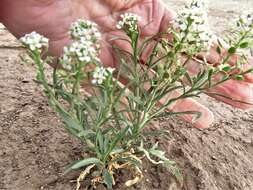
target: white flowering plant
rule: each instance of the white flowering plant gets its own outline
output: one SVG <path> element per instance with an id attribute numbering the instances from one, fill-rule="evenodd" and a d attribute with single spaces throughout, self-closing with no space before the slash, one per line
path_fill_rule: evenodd
<path id="1" fill-rule="evenodd" d="M 51 80 L 47 78 L 45 72 L 45 65 L 53 60 L 45 57 L 48 46 L 48 40 L 40 34 L 33 32 L 20 39 L 28 49 L 29 54 L 37 66 L 37 80 L 42 86 L 51 106 L 61 119 L 67 131 L 83 143 L 85 156 L 68 167 L 66 174 L 72 170 L 83 169 L 77 181 L 77 189 L 81 187 L 81 183 L 85 178 L 90 179 L 92 187 L 103 183 L 111 190 L 115 184 L 116 171 L 123 169 L 131 171 L 133 178 L 124 182 L 128 187 L 140 182 L 143 177 L 143 160 L 145 159 L 156 165 L 164 165 L 175 175 L 179 182 L 182 182 L 182 177 L 175 163 L 165 156 L 165 152 L 159 149 L 158 143 L 150 144 L 149 137 L 156 136 L 162 139 L 162 133 L 166 135 L 166 131 L 150 131 L 146 130 L 149 123 L 158 118 L 183 114 L 195 114 L 197 120 L 201 113 L 195 111 L 179 112 L 168 111 L 169 107 L 179 100 L 191 97 L 197 97 L 211 88 L 231 79 L 243 80 L 244 75 L 253 70 L 243 70 L 243 64 L 247 58 L 242 49 L 246 50 L 252 48 L 253 21 L 250 15 L 242 17 L 238 20 L 235 28 L 236 32 L 232 35 L 228 35 L 224 40 L 218 40 L 217 52 L 223 53 L 225 43 L 228 49 L 223 59 L 218 67 L 211 66 L 205 59 L 198 60 L 201 67 L 198 73 L 191 73 L 186 69 L 189 59 L 197 59 L 199 53 L 206 51 L 212 46 L 213 38 L 207 24 L 207 16 L 205 4 L 201 1 L 194 1 L 180 13 L 173 26 L 169 28 L 167 32 L 152 36 L 139 43 L 141 28 L 137 25 L 141 18 L 133 13 L 122 14 L 119 22 L 116 27 L 127 35 L 127 39 L 117 38 L 111 40 L 123 40 L 131 45 L 132 51 L 128 52 L 117 47 L 113 47 L 119 61 L 119 68 L 105 68 L 99 57 L 101 35 L 94 22 L 83 20 L 79 20 L 71 25 L 70 34 L 73 42 L 65 47 L 62 57 L 58 59 L 58 65 L 54 67 Z M 140 60 L 149 43 L 155 40 L 155 44 L 145 61 Z M 228 60 L 238 52 L 242 58 L 236 65 L 228 65 Z M 217 74 L 223 74 L 218 80 L 212 81 Z M 172 40 L 165 37 L 165 33 L 173 35 Z"/>

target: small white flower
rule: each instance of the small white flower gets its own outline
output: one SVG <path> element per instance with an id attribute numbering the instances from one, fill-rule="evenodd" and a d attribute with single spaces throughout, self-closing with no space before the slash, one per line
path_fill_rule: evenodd
<path id="1" fill-rule="evenodd" d="M 80 19 L 75 22 L 71 25 L 70 31 L 73 41 L 70 45 L 64 47 L 64 53 L 62 58 L 62 62 L 64 66 L 65 67 L 69 67 L 68 65 L 74 64 L 77 62 L 81 62 L 86 64 L 91 63 L 101 63 L 98 57 L 98 55 L 100 47 L 99 42 L 101 39 L 101 34 L 98 30 L 96 24 L 90 21 Z"/>
<path id="2" fill-rule="evenodd" d="M 175 27 L 180 29 L 180 33 L 183 35 L 180 35 L 182 39 L 184 38 L 185 43 L 191 46 L 197 48 L 199 51 L 204 50 L 208 50 L 211 46 L 213 42 L 213 34 L 210 29 L 208 22 L 208 16 L 207 14 L 208 12 L 205 0 L 195 0 L 188 5 L 185 6 L 185 7 L 180 13 L 175 23 Z M 188 32 L 187 36 L 184 35 L 186 35 L 186 31 Z"/>
<path id="3" fill-rule="evenodd" d="M 99 85 L 101 85 L 106 78 L 107 75 L 106 70 L 105 68 L 101 66 L 102 67 L 96 67 L 95 71 L 93 73 L 92 78 L 93 76 L 92 83 L 92 84 Z"/>
<path id="4" fill-rule="evenodd" d="M 43 47 L 48 47 L 48 44 L 49 40 L 43 36 L 35 32 L 31 32 L 33 33 L 27 34 L 23 37 L 20 38 L 20 41 L 32 51 L 39 50 L 40 52 Z"/>
<path id="5" fill-rule="evenodd" d="M 111 75 L 115 70 L 115 68 L 108 67 L 107 70 Z"/>
<path id="6" fill-rule="evenodd" d="M 97 41 L 101 40 L 101 34 L 98 30 L 97 28 L 97 24 L 93 22 L 86 20 L 84 20 L 80 19 L 73 23 L 72 24 L 70 28 L 70 32 L 71 36 L 75 39 L 85 38 L 85 39 L 90 41 L 94 43 L 99 42 Z"/>
<path id="7" fill-rule="evenodd" d="M 121 20 L 117 23 L 116 28 L 119 29 L 125 29 L 130 32 L 137 31 L 138 26 L 137 25 L 138 21 L 141 21 L 141 17 L 135 14 L 131 13 L 125 13 L 121 15 L 120 14 Z"/>
<path id="8" fill-rule="evenodd" d="M 92 78 L 93 78 L 91 82 L 93 83 L 91 84 L 97 85 L 101 85 L 107 77 L 113 73 L 115 69 L 110 67 L 106 68 L 102 67 L 104 66 L 99 66 L 97 67 L 96 67 L 93 73 Z"/>
<path id="9" fill-rule="evenodd" d="M 253 15 L 249 13 L 242 15 L 241 17 L 244 23 L 249 26 L 253 24 Z"/>
<path id="10" fill-rule="evenodd" d="M 245 13 L 241 16 L 240 17 L 238 22 L 237 20 L 237 26 L 240 27 L 241 27 L 245 30 L 251 30 L 253 34 L 253 13 Z"/>
<path id="11" fill-rule="evenodd" d="M 181 30 L 182 31 L 186 31 L 187 27 L 187 24 L 182 22 L 183 23 L 179 23 L 178 26 Z"/>
<path id="12" fill-rule="evenodd" d="M 68 46 L 64 48 L 64 53 L 63 58 L 66 60 L 71 60 L 74 58 L 82 62 L 88 63 L 95 60 L 95 62 L 98 58 L 97 57 L 98 51 L 92 46 L 93 44 L 89 41 L 85 40 L 81 40 L 79 41 L 75 41 L 71 44 Z"/>

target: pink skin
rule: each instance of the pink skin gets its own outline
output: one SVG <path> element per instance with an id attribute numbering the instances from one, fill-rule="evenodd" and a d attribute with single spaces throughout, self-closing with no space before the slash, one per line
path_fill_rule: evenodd
<path id="1" fill-rule="evenodd" d="M 161 0 L 0 0 L 0 21 L 7 27 L 10 32 L 18 38 L 33 31 L 40 33 L 50 39 L 50 54 L 58 56 L 61 55 L 63 46 L 69 43 L 69 38 L 68 31 L 71 23 L 80 18 L 87 19 L 97 23 L 102 34 L 103 38 L 101 45 L 102 49 L 100 57 L 103 62 L 106 66 L 116 66 L 117 62 L 111 50 L 111 37 L 117 34 L 121 34 L 117 31 L 115 26 L 122 12 L 130 12 L 138 14 L 142 17 L 142 21 L 140 27 L 144 26 L 142 33 L 142 38 L 155 34 L 160 31 L 164 31 L 169 24 L 173 19 L 175 15 L 172 11 L 166 9 Z M 233 98 L 253 103 L 253 85 L 251 79 L 246 82 L 230 81 L 220 87 L 213 89 L 214 92 L 223 93 L 226 95 L 231 95 Z M 201 111 L 203 114 L 199 121 L 196 122 L 196 127 L 201 128 L 207 128 L 213 121 L 213 115 L 206 107 L 191 99 L 186 99 L 177 103 L 170 108 L 175 111 Z M 219 98 L 220 100 L 237 107 L 246 109 L 252 107 L 241 103 L 237 103 Z M 216 63 L 220 57 L 213 51 L 209 56 L 210 63 Z M 116 44 L 123 49 L 128 49 L 127 44 L 121 42 Z M 193 62 L 194 64 L 189 65 L 189 70 L 195 70 L 199 67 Z M 183 118 L 190 122 L 192 116 L 184 116 Z M 249 64 L 250 68 L 253 64 L 252 59 Z M 253 79 L 253 75 L 248 75 L 248 78 Z"/>

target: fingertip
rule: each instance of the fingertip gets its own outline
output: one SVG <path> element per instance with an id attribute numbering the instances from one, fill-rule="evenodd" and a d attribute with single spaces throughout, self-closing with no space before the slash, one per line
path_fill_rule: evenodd
<path id="1" fill-rule="evenodd" d="M 182 112 L 183 111 L 193 111 L 201 113 L 200 117 L 199 118 L 195 120 L 196 116 L 191 114 L 182 115 L 181 117 L 186 121 L 193 124 L 194 126 L 195 127 L 199 129 L 204 129 L 209 128 L 212 124 L 214 120 L 214 116 L 212 112 L 206 107 L 198 102 L 192 99 L 188 98 L 183 100 L 178 104 L 177 103 L 173 109 L 174 110 Z"/>
<path id="2" fill-rule="evenodd" d="M 200 118 L 194 122 L 193 123 L 196 128 L 201 129 L 205 129 L 211 127 L 212 123 L 213 125 L 214 119 L 214 114 L 207 108 L 202 108 L 205 110 L 202 110 L 201 114 L 202 112 L 202 114 Z"/>

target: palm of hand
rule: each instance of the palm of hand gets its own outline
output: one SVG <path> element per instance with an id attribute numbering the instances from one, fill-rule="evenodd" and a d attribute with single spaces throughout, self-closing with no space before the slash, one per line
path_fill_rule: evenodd
<path id="1" fill-rule="evenodd" d="M 71 23 L 80 18 L 90 20 L 97 23 L 102 35 L 103 40 L 101 45 L 102 49 L 100 57 L 105 65 L 110 66 L 115 66 L 116 61 L 111 50 L 111 37 L 115 35 L 121 35 L 119 31 L 116 30 L 116 24 L 122 12 L 131 12 L 139 15 L 142 17 L 141 26 L 145 26 L 142 32 L 142 37 L 148 36 L 164 30 L 165 28 L 173 18 L 173 13 L 165 9 L 160 0 L 116 0 L 77 0 L 73 1 L 65 0 L 60 1 L 50 0 L 11 0 L 13 1 L 3 0 L 0 3 L 0 18 L 7 28 L 18 38 L 32 31 L 36 31 L 50 39 L 50 53 L 54 55 L 60 55 L 62 52 L 62 47 L 69 42 L 69 36 L 68 31 Z M 253 80 L 245 82 L 229 81 L 219 88 L 213 90 L 227 95 L 232 95 L 238 99 L 244 101 L 253 102 Z M 205 107 L 193 100 L 189 99 L 185 99 L 176 105 L 173 109 L 177 111 L 183 111 L 194 110 L 203 112 L 203 117 L 195 124 L 199 127 L 206 127 L 212 122 L 213 118 L 212 113 Z M 222 100 L 228 103 L 242 108 L 249 107 L 244 105 L 225 100 Z M 123 49 L 127 49 L 128 45 L 120 41 L 117 45 Z M 218 59 L 214 52 L 211 57 L 213 58 L 214 62 Z M 186 116 L 185 119 L 190 120 L 191 116 Z"/>

